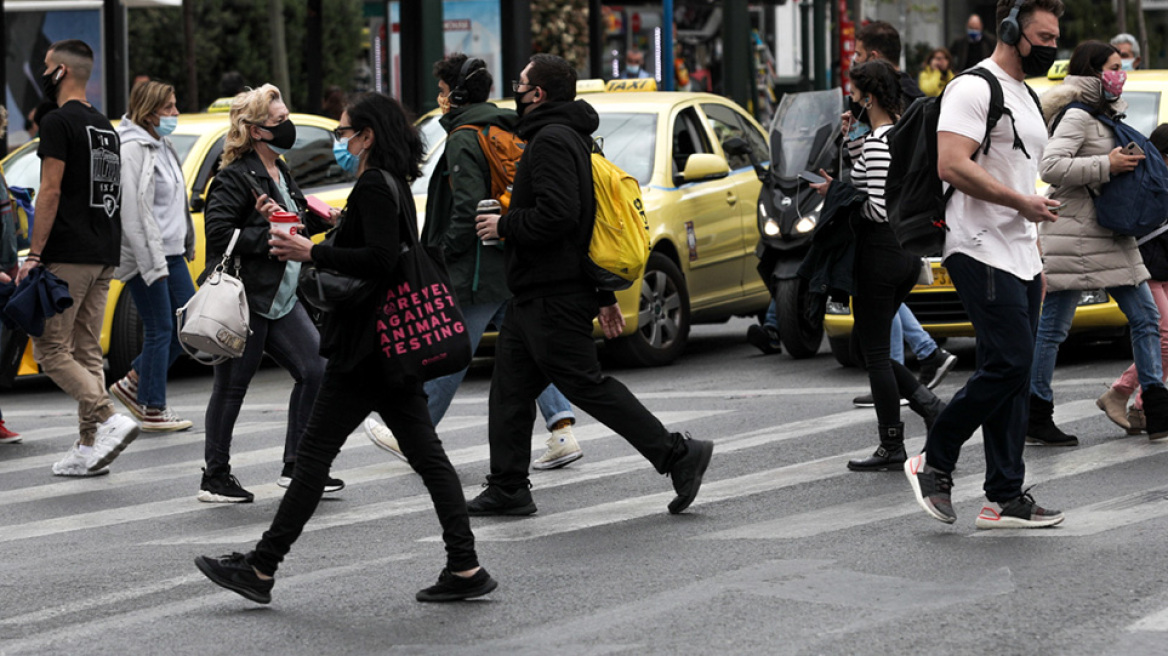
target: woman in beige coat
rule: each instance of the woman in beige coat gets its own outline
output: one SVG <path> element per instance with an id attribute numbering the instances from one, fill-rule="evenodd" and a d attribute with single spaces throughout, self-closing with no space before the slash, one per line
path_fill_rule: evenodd
<path id="1" fill-rule="evenodd" d="M 1063 202 L 1058 221 L 1040 225 L 1040 246 L 1043 254 L 1046 291 L 1037 335 L 1031 380 L 1030 415 L 1027 443 L 1073 447 L 1079 440 L 1060 431 L 1052 421 L 1053 403 L 1051 384 L 1058 347 L 1065 340 L 1082 291 L 1104 288 L 1128 318 L 1134 357 L 1143 393 L 1149 436 L 1154 440 L 1168 437 L 1168 392 L 1162 382 L 1159 333 L 1159 314 L 1146 282 L 1148 278 L 1135 238 L 1108 231 L 1097 224 L 1093 198 L 1112 177 L 1133 171 L 1144 156 L 1127 156 L 1116 146 L 1114 132 L 1093 116 L 1099 112 L 1115 118 L 1127 108 L 1120 96 L 1125 76 L 1121 69 L 1121 58 L 1113 46 L 1092 40 L 1079 45 L 1073 53 L 1065 82 L 1042 97 L 1043 111 L 1051 136 L 1039 166 L 1042 179 L 1051 185 L 1050 198 Z M 1066 106 L 1077 101 L 1092 108 L 1092 112 Z"/>

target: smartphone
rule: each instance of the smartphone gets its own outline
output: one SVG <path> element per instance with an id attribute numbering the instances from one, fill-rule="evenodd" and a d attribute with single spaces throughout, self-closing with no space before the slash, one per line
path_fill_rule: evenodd
<path id="1" fill-rule="evenodd" d="M 1063 208 L 1065 207 L 1066 203 L 1064 202 L 1057 205 L 1048 207 L 1048 211 L 1053 214 L 1058 215 Z"/>
<path id="2" fill-rule="evenodd" d="M 1144 155 L 1145 154 L 1141 147 L 1137 143 L 1133 141 L 1126 145 L 1123 149 L 1123 154 L 1130 156 Z"/>
<path id="3" fill-rule="evenodd" d="M 817 174 L 810 171 L 803 171 L 798 174 L 798 178 L 810 184 L 821 184 L 826 182 L 825 178 Z"/>

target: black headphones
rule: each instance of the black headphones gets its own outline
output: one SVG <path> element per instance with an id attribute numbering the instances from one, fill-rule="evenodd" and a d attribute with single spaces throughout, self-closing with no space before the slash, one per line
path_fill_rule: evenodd
<path id="1" fill-rule="evenodd" d="M 460 70 L 459 77 L 454 87 L 450 92 L 449 99 L 452 104 L 461 106 L 467 104 L 469 97 L 469 93 L 465 86 L 468 80 L 481 72 L 486 70 L 486 65 L 483 60 L 476 58 L 467 58 Z"/>
<path id="2" fill-rule="evenodd" d="M 1007 45 L 1014 46 L 1018 44 L 1022 37 L 1022 30 L 1018 20 L 1018 15 L 1025 0 L 1015 0 L 1014 4 L 1006 18 L 1001 21 L 998 30 L 998 37 L 1001 42 Z"/>

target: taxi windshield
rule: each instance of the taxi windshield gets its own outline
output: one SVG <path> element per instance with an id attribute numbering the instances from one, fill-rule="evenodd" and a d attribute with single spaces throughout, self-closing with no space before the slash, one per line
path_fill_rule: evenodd
<path id="1" fill-rule="evenodd" d="M 824 149 L 829 146 L 840 130 L 841 100 L 840 90 L 823 91 L 788 94 L 783 96 L 771 125 L 772 169 L 780 178 L 793 179 L 817 160 Z"/>
<path id="2" fill-rule="evenodd" d="M 648 184 L 653 170 L 656 137 L 657 115 L 642 113 L 599 113 L 600 124 L 593 136 L 599 140 L 605 157 L 637 180 L 643 186 Z"/>
<path id="3" fill-rule="evenodd" d="M 1128 106 L 1124 122 L 1136 129 L 1145 136 L 1149 136 L 1158 124 L 1160 93 L 1147 91 L 1125 91 L 1122 96 L 1123 100 L 1127 102 Z"/>

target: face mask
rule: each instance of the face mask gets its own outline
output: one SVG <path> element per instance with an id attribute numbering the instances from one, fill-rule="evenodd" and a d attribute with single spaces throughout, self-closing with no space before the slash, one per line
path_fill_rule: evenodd
<path id="1" fill-rule="evenodd" d="M 968 30 L 967 33 L 968 37 L 971 42 L 979 42 L 982 36 L 982 32 L 977 30 Z"/>
<path id="2" fill-rule="evenodd" d="M 1023 71 L 1026 76 L 1045 76 L 1057 57 L 1057 48 L 1052 46 L 1046 46 L 1034 45 L 1028 38 L 1022 36 L 1031 46 L 1031 51 L 1029 55 L 1023 56 L 1019 53 Z"/>
<path id="3" fill-rule="evenodd" d="M 355 174 L 359 168 L 360 161 L 359 157 L 348 150 L 348 145 L 351 137 L 347 137 L 341 140 L 334 140 L 333 149 L 334 158 L 343 171 L 351 174 Z"/>
<path id="4" fill-rule="evenodd" d="M 159 116 L 160 124 L 154 129 L 160 137 L 164 137 L 173 133 L 177 126 L 178 122 L 178 116 Z"/>
<path id="5" fill-rule="evenodd" d="M 639 75 L 641 70 L 641 66 L 637 65 L 630 65 L 626 68 L 628 75 Z"/>
<path id="6" fill-rule="evenodd" d="M 1127 59 L 1121 59 L 1121 70 L 1126 71 L 1134 71 L 1134 58 Z"/>
<path id="7" fill-rule="evenodd" d="M 867 122 L 866 107 L 853 99 L 849 98 L 850 111 L 854 119 L 848 135 L 849 142 L 861 138 L 870 132 L 870 127 Z"/>
<path id="8" fill-rule="evenodd" d="M 263 130 L 267 131 L 273 136 L 269 139 L 260 138 L 259 141 L 268 144 L 271 149 L 279 155 L 283 154 L 290 150 L 295 143 L 296 137 L 296 130 L 295 126 L 289 118 L 274 126 L 255 125 Z"/>
<path id="9" fill-rule="evenodd" d="M 438 94 L 437 100 L 440 111 L 444 114 L 450 112 L 451 105 L 449 99 L 448 94 Z"/>
<path id="10" fill-rule="evenodd" d="M 1123 87 L 1126 81 L 1126 72 L 1122 70 L 1106 70 L 1101 73 L 1102 86 L 1105 98 L 1110 101 L 1118 98 L 1122 93 Z"/>
<path id="11" fill-rule="evenodd" d="M 45 98 L 53 102 L 57 102 L 60 82 L 62 80 L 55 79 L 56 74 L 62 70 L 63 66 L 59 65 L 56 68 L 42 76 L 40 83 L 41 88 L 44 94 Z M 63 79 L 63 74 L 60 79 Z"/>
<path id="12" fill-rule="evenodd" d="M 523 117 L 528 109 L 533 103 L 532 101 L 524 101 L 523 97 L 534 90 L 534 88 L 517 96 L 515 100 L 517 114 L 521 117 Z"/>

